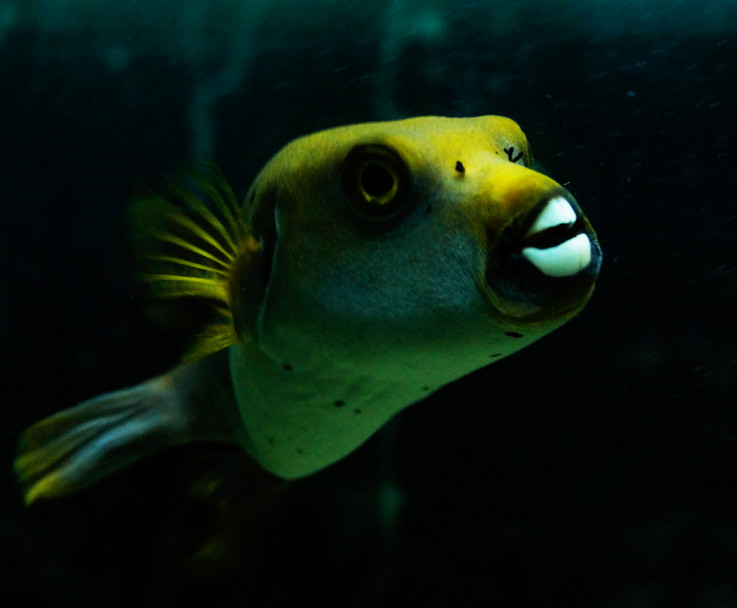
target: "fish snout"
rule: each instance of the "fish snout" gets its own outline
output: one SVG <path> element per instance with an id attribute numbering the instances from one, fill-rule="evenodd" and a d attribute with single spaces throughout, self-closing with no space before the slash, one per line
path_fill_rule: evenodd
<path id="1" fill-rule="evenodd" d="M 592 291 L 602 260 L 601 251 L 595 232 L 572 195 L 559 187 L 544 194 L 506 228 L 490 248 L 485 277 L 494 307 L 504 315 L 520 320 L 538 321 L 547 318 L 564 316 L 569 313 L 575 314 L 587 301 Z"/>

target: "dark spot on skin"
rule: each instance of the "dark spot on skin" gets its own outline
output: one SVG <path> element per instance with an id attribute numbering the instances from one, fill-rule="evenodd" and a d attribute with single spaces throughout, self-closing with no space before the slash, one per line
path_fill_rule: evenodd
<path id="1" fill-rule="evenodd" d="M 301 448 L 297 448 L 296 451 L 299 454 L 303 454 L 304 452 L 305 451 Z"/>
<path id="2" fill-rule="evenodd" d="M 501 356 L 501 353 L 494 353 L 490 355 L 491 358 L 495 358 Z"/>
<path id="3" fill-rule="evenodd" d="M 430 387 L 428 386 L 423 386 L 422 389 L 424 391 L 429 391 L 430 389 Z"/>
<path id="4" fill-rule="evenodd" d="M 465 172 L 465 168 L 461 161 L 457 161 L 455 166 L 455 170 L 459 173 L 462 174 Z"/>
<path id="5" fill-rule="evenodd" d="M 334 406 L 338 408 L 342 407 L 345 405 L 345 401 L 341 400 L 337 400 L 334 402 Z"/>
<path id="6" fill-rule="evenodd" d="M 293 371 L 293 369 L 292 365 L 286 363 L 282 365 L 282 366 L 285 371 Z"/>
<path id="7" fill-rule="evenodd" d="M 504 333 L 506 334 L 504 335 L 515 338 L 520 338 L 524 336 L 521 333 L 513 331 L 509 331 Z"/>
<path id="8" fill-rule="evenodd" d="M 359 409 L 354 409 L 353 412 L 355 414 L 360 414 L 363 412 Z"/>
<path id="9" fill-rule="evenodd" d="M 515 149 L 513 146 L 508 148 L 504 148 L 504 152 L 507 154 L 509 161 L 515 163 L 524 157 L 524 152 L 520 152 L 516 156 L 514 155 Z"/>
<path id="10" fill-rule="evenodd" d="M 271 437 L 267 439 L 267 441 L 270 445 L 274 445 L 274 439 L 275 438 Z"/>

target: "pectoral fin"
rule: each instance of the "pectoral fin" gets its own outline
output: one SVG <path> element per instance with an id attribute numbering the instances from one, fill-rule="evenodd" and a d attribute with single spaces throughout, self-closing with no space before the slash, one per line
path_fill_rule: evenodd
<path id="1" fill-rule="evenodd" d="M 130 229 L 137 248 L 142 270 L 138 277 L 150 296 L 159 301 L 193 299 L 209 303 L 211 315 L 203 331 L 194 337 L 182 360 L 191 363 L 234 344 L 242 337 L 233 316 L 242 312 L 233 310 L 233 295 L 235 290 L 250 289 L 250 285 L 244 285 L 244 278 L 256 273 L 261 246 L 253 236 L 232 191 L 222 175 L 213 165 L 188 172 L 184 177 L 161 182 L 154 186 L 141 187 L 130 208 Z"/>

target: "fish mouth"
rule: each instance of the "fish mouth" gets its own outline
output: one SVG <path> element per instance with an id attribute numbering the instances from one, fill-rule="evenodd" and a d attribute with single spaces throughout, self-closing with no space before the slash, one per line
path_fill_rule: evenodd
<path id="1" fill-rule="evenodd" d="M 499 235 L 495 245 L 491 246 L 486 269 L 486 283 L 495 296 L 491 299 L 500 311 L 515 317 L 528 317 L 553 316 L 580 309 L 588 299 L 601 266 L 602 254 L 595 232 L 570 193 L 561 188 L 545 196 L 526 213 L 519 217 Z"/>

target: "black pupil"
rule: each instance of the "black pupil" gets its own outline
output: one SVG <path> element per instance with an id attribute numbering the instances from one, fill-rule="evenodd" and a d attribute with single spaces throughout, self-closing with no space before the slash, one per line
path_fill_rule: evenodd
<path id="1" fill-rule="evenodd" d="M 390 192 L 394 183 L 394 177 L 385 167 L 377 163 L 371 162 L 362 170 L 360 179 L 362 188 L 369 196 L 376 197 L 380 197 Z"/>

